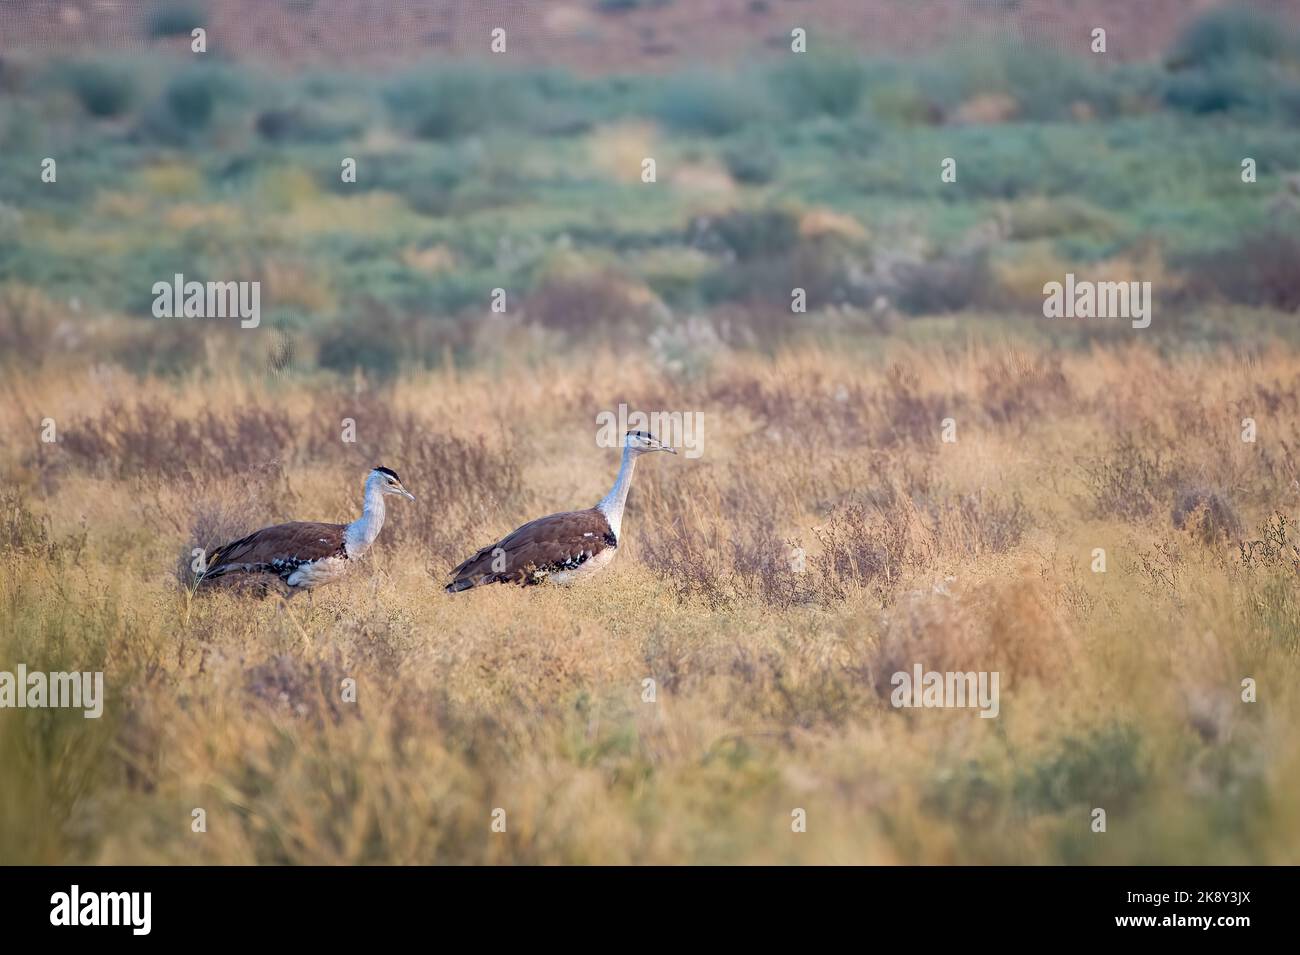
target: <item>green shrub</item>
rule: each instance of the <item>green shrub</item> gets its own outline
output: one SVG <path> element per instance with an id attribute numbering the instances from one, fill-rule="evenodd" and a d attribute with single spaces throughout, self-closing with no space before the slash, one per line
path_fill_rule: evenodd
<path id="1" fill-rule="evenodd" d="M 1005 211 L 1006 216 L 1007 238 L 1017 241 L 1025 241 L 1086 233 L 1111 234 L 1115 229 L 1115 218 L 1084 199 L 1074 196 L 1063 196 L 1057 199 L 1032 197 L 1009 204 Z"/>
<path id="2" fill-rule="evenodd" d="M 1097 65 L 1094 61 L 1073 57 L 1066 57 L 1044 50 L 1009 49 L 1002 50 L 1009 93 L 1019 102 L 1019 118 L 1041 121 L 1069 120 L 1077 105 L 1084 104 L 1097 115 L 1108 116 L 1117 113 L 1122 90 L 1132 79 L 1116 82 L 1113 73 Z"/>
<path id="3" fill-rule="evenodd" d="M 383 376 L 390 376 L 396 372 L 403 356 L 404 349 L 399 342 L 379 338 L 366 330 L 353 328 L 349 326 L 325 335 L 321 341 L 318 359 L 318 366 L 345 374 L 357 368 Z"/>
<path id="4" fill-rule="evenodd" d="M 362 124 L 358 122 L 333 118 L 323 111 L 313 107 L 290 107 L 264 110 L 258 114 L 254 126 L 260 137 L 272 143 L 298 142 L 303 143 L 331 143 L 357 135 L 361 132 Z"/>
<path id="5" fill-rule="evenodd" d="M 595 7 L 602 12 L 615 13 L 620 13 L 642 8 L 659 7 L 667 6 L 672 0 L 596 0 Z"/>
<path id="6" fill-rule="evenodd" d="M 1169 66 L 1176 68 L 1198 68 L 1224 61 L 1244 58 L 1269 60 L 1283 57 L 1295 49 L 1294 36 L 1285 24 L 1257 10 L 1246 7 L 1235 7 L 1210 11 L 1187 26 L 1176 40 L 1168 58 Z"/>
<path id="7" fill-rule="evenodd" d="M 688 237 L 689 243 L 713 252 L 729 252 L 741 262 L 790 252 L 799 242 L 799 217 L 790 210 L 782 208 L 767 208 L 758 210 L 738 209 L 716 216 L 699 218 L 693 223 Z"/>
<path id="8" fill-rule="evenodd" d="M 732 178 L 738 182 L 749 185 L 764 185 L 776 179 L 780 166 L 780 157 L 778 152 L 771 144 L 764 142 L 745 141 L 730 145 L 723 151 L 722 158 Z"/>
<path id="9" fill-rule="evenodd" d="M 786 105 L 792 116 L 802 118 L 823 114 L 842 118 L 851 116 L 859 109 L 866 86 L 866 73 L 860 61 L 846 55 L 835 54 L 831 55 L 797 55 L 790 58 L 787 64 L 770 74 L 770 81 L 776 93 Z"/>
<path id="10" fill-rule="evenodd" d="M 165 100 L 171 116 L 180 128 L 194 132 L 205 128 L 211 121 L 214 109 L 215 99 L 213 92 L 212 78 L 205 73 L 189 73 L 180 76 L 170 82 L 165 93 Z"/>
<path id="11" fill-rule="evenodd" d="M 125 70 L 105 64 L 95 63 L 82 63 L 72 66 L 69 75 L 70 84 L 82 106 L 89 115 L 100 118 L 116 117 L 126 113 L 132 104 L 135 90 L 132 78 Z"/>
<path id="12" fill-rule="evenodd" d="M 991 95 L 1011 97 L 1017 105 L 1015 118 L 1042 121 L 1070 120 L 1078 105 L 1085 104 L 1095 115 L 1106 116 L 1117 114 L 1126 92 L 1144 86 L 1140 68 L 1130 67 L 1123 71 L 1099 66 L 1095 61 L 1034 48 L 1023 44 L 998 43 L 958 48 L 945 57 L 928 60 L 908 71 L 915 75 L 915 90 L 910 93 L 912 103 L 892 104 L 891 114 L 910 109 L 922 120 L 938 111 L 950 118 L 963 103 L 977 96 Z M 1145 82 L 1151 84 L 1154 71 L 1147 68 Z M 883 94 L 873 91 L 873 101 Z"/>
<path id="13" fill-rule="evenodd" d="M 528 114 L 526 89 L 531 89 L 524 77 L 464 68 L 407 76 L 389 86 L 383 96 L 396 123 L 417 138 L 436 141 L 456 139 L 484 131 L 492 127 L 516 122 Z"/>
<path id="14" fill-rule="evenodd" d="M 198 4 L 173 2 L 161 4 L 150 14 L 147 27 L 149 35 L 154 38 L 160 38 L 178 36 L 190 36 L 193 29 L 204 24 L 206 12 L 203 6 Z"/>
<path id="15" fill-rule="evenodd" d="M 944 108 L 912 80 L 903 81 L 872 84 L 869 101 L 872 115 L 885 122 L 900 126 L 930 125 L 941 122 Z"/>
<path id="16" fill-rule="evenodd" d="M 214 60 L 167 73 L 160 92 L 141 112 L 136 134 L 139 140 L 177 146 L 191 146 L 191 140 L 212 127 L 225 113 L 233 118 L 258 101 L 262 92 L 251 83 L 247 74 L 219 61 Z"/>
<path id="17" fill-rule="evenodd" d="M 678 131 L 713 136 L 727 135 L 761 118 L 765 105 L 754 88 L 734 79 L 695 75 L 678 77 L 669 80 L 655 107 L 655 116 L 661 123 Z"/>
<path id="18" fill-rule="evenodd" d="M 1179 72 L 1167 77 L 1163 94 L 1164 102 L 1171 108 L 1196 115 L 1232 111 L 1259 117 L 1285 116 L 1295 103 L 1300 87 L 1279 66 L 1260 61 L 1239 59 L 1215 62 L 1203 70 Z"/>
<path id="19" fill-rule="evenodd" d="M 1150 769 L 1143 756 L 1140 734 L 1130 726 L 1115 725 L 1091 731 L 1083 736 L 1068 736 L 1039 760 L 1019 771 L 1013 787 L 1016 801 L 1031 812 L 1059 812 L 1080 806 L 1105 805 L 1112 811 L 1125 809 L 1149 783 Z"/>
<path id="20" fill-rule="evenodd" d="M 1227 111 L 1243 104 L 1245 100 L 1243 92 L 1231 82 L 1224 83 L 1221 77 L 1200 74 L 1177 77 L 1166 88 L 1164 98 L 1167 105 L 1175 109 L 1194 114 L 1202 114 Z"/>

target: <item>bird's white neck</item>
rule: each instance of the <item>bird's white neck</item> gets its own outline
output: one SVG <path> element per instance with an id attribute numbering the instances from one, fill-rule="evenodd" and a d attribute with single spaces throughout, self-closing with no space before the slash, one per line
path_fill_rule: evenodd
<path id="1" fill-rule="evenodd" d="M 615 539 L 619 537 L 623 512 L 631 482 L 636 456 L 632 448 L 624 447 L 622 462 L 618 476 L 611 490 L 596 507 L 605 515 Z"/>
<path id="2" fill-rule="evenodd" d="M 345 534 L 345 542 L 349 556 L 361 556 L 369 549 L 382 529 L 386 515 L 383 491 L 378 480 L 371 478 L 366 481 L 363 512 L 360 518 L 348 525 Z"/>

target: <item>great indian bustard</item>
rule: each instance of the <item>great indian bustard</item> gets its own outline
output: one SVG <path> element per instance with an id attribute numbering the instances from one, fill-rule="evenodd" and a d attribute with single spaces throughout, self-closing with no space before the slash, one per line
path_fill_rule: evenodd
<path id="1" fill-rule="evenodd" d="M 277 576 L 292 592 L 310 589 L 336 580 L 348 570 L 352 561 L 364 555 L 374 543 L 385 521 L 385 496 L 398 495 L 414 501 L 415 497 L 405 489 L 396 473 L 385 467 L 376 467 L 368 474 L 364 487 L 364 505 L 361 517 L 348 524 L 313 522 L 292 522 L 266 527 L 240 539 L 216 548 L 207 558 L 207 567 L 199 580 L 200 584 L 232 575 Z"/>
<path id="2" fill-rule="evenodd" d="M 512 582 L 523 586 L 545 582 L 567 584 L 592 576 L 611 562 L 620 541 L 621 520 L 636 460 L 641 454 L 660 451 L 676 454 L 674 449 L 663 444 L 644 431 L 628 431 L 624 440 L 621 468 L 612 489 L 595 507 L 584 510 L 557 513 L 528 522 L 497 542 L 481 549 L 454 569 L 446 591 L 453 593 L 485 584 Z"/>

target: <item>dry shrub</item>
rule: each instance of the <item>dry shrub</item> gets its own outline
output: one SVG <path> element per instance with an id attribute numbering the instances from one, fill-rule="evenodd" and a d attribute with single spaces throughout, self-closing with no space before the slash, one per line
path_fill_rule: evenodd
<path id="1" fill-rule="evenodd" d="M 1074 401 L 1073 389 L 1062 368 L 1061 356 L 1055 354 L 1035 356 L 1024 352 L 1016 351 L 983 365 L 979 371 L 983 380 L 980 398 L 986 414 L 996 423 L 1027 422 L 1032 418 L 1058 413 Z"/>
<path id="2" fill-rule="evenodd" d="M 463 560 L 466 540 L 472 540 L 482 527 L 502 524 L 504 515 L 523 514 L 532 498 L 524 489 L 519 454 L 513 444 L 492 447 L 481 437 L 472 439 L 449 436 L 427 436 L 402 460 L 413 462 L 409 472 L 416 476 L 410 487 L 418 487 L 417 497 L 435 510 L 421 513 L 413 509 L 396 516 L 393 522 L 394 540 L 416 542 L 431 556 L 450 562 Z"/>
<path id="3" fill-rule="evenodd" d="M 1031 516 L 1018 494 L 1007 499 L 984 491 L 931 501 L 922 507 L 916 502 L 927 495 L 920 494 L 910 477 L 896 478 L 867 494 L 865 500 L 838 505 L 825 522 L 813 530 L 819 551 L 808 559 L 809 577 L 804 583 L 806 600 L 814 596 L 824 601 L 843 600 L 855 589 L 864 588 L 883 603 L 889 604 L 907 577 L 932 570 L 940 554 L 951 554 L 963 559 L 986 554 L 1005 553 L 1017 545 L 1031 524 Z"/>
<path id="4" fill-rule="evenodd" d="M 712 610 L 739 602 L 758 601 L 770 606 L 785 608 L 797 599 L 798 585 L 791 564 L 792 545 L 781 540 L 767 528 L 737 536 L 734 528 L 715 523 L 704 527 L 690 526 L 678 518 L 643 540 L 640 551 L 642 561 L 668 582 L 679 599 L 700 599 Z"/>
<path id="5" fill-rule="evenodd" d="M 837 381 L 818 369 L 807 369 L 779 376 L 730 378 L 710 387 L 703 400 L 706 404 L 741 409 L 751 416 L 764 436 L 775 443 L 797 447 L 858 446 L 870 443 L 873 437 L 864 426 L 864 420 L 869 414 L 873 397 L 861 383 Z"/>
<path id="6" fill-rule="evenodd" d="M 961 559 L 1008 552 L 1019 544 L 1033 521 L 1020 495 L 1003 496 L 986 491 L 935 498 L 927 473 L 912 474 L 896 467 L 884 485 L 867 492 L 865 501 L 841 504 L 834 509 L 826 522 L 814 530 L 821 551 L 811 560 L 821 595 L 841 600 L 852 586 L 865 587 L 886 603 L 902 581 L 913 574 L 932 572 L 940 555 L 952 555 Z"/>
<path id="7" fill-rule="evenodd" d="M 892 689 L 890 679 L 895 672 L 910 672 L 915 664 L 940 672 L 998 671 L 1002 690 L 1025 678 L 1053 682 L 1069 671 L 1071 653 L 1068 629 L 1052 607 L 1051 593 L 1029 570 L 1025 569 L 1011 580 L 990 580 L 968 591 L 951 593 L 947 586 L 909 595 L 885 613 L 883 631 L 859 674 L 868 680 L 880 696 L 887 699 Z"/>
<path id="8" fill-rule="evenodd" d="M 914 468 L 898 456 L 881 456 L 874 473 L 880 484 L 846 493 L 849 499 L 829 504 L 829 516 L 812 530 L 813 543 L 806 548 L 791 530 L 800 527 L 800 516 L 784 495 L 792 481 L 807 489 L 823 486 L 820 478 L 804 473 L 795 461 L 775 462 L 759 451 L 754 467 L 767 469 L 760 478 L 740 459 L 733 470 L 695 468 L 669 480 L 647 474 L 638 492 L 637 507 L 672 519 L 655 521 L 638 540 L 638 553 L 645 564 L 671 583 L 678 595 L 700 597 L 713 608 L 743 601 L 781 609 L 808 602 L 837 603 L 861 588 L 888 604 L 907 575 L 930 568 L 941 552 L 963 558 L 1008 552 L 1020 542 L 1033 520 L 1020 495 L 1004 496 L 986 491 L 940 498 L 935 496 L 934 476 L 928 467 Z M 828 490 L 841 483 L 829 477 Z"/>
<path id="9" fill-rule="evenodd" d="M 464 437 L 441 433 L 415 413 L 394 409 L 390 401 L 373 395 L 359 409 L 356 402 L 341 403 L 309 423 L 295 420 L 285 409 L 274 406 L 239 406 L 218 411 L 206 407 L 190 418 L 163 404 L 113 404 L 94 417 L 75 420 L 62 431 L 58 444 L 41 445 L 36 455 L 44 471 L 72 468 L 118 479 L 142 478 L 185 482 L 195 497 L 222 493 L 221 480 L 237 480 L 240 493 L 260 494 L 249 482 L 273 478 L 278 494 L 283 492 L 281 468 L 302 461 L 358 470 L 339 477 L 350 482 L 376 464 L 398 469 L 415 493 L 440 509 L 440 521 L 417 522 L 394 510 L 395 535 L 430 544 L 440 553 L 447 535 L 524 501 L 520 465 L 509 437 L 491 444 L 484 436 Z M 180 522 L 186 533 L 197 529 L 200 542 L 229 524 L 219 503 L 215 513 L 192 528 L 190 516 Z M 351 417 L 356 423 L 354 443 L 341 441 L 339 421 Z"/>
<path id="10" fill-rule="evenodd" d="M 653 321 L 661 307 L 653 293 L 643 285 L 608 271 L 591 271 L 548 275 L 531 291 L 524 304 L 524 313 L 543 326 L 586 341 L 593 335 L 613 334 L 630 329 L 644 331 L 647 324 Z"/>
<path id="11" fill-rule="evenodd" d="M 924 315 L 956 311 L 979 306 L 990 301 L 994 283 L 986 251 L 980 250 L 925 260 L 900 262 L 892 272 L 897 285 L 895 301 L 900 309 L 913 314 Z"/>
<path id="12" fill-rule="evenodd" d="M 875 419 L 873 433 L 875 447 L 914 442 L 923 446 L 932 445 L 936 440 L 943 418 L 954 414 L 960 406 L 955 397 L 924 391 L 915 368 L 896 362 L 888 368 L 885 385 L 877 391 L 874 397 Z"/>
<path id="13" fill-rule="evenodd" d="M 65 560 L 76 560 L 84 548 L 88 531 L 83 527 L 79 533 L 61 540 L 55 537 L 49 514 L 37 515 L 29 506 L 23 489 L 16 487 L 0 488 L 0 556 L 15 555 L 27 555 L 44 562 L 61 563 Z"/>
<path id="14" fill-rule="evenodd" d="M 21 489 L 14 487 L 7 487 L 0 491 L 0 554 L 12 552 L 45 552 L 49 550 L 52 534 L 48 515 L 38 516 L 31 511 Z"/>
<path id="15" fill-rule="evenodd" d="M 1130 551 L 1137 557 L 1131 568 L 1136 571 L 1139 588 L 1150 598 L 1168 601 L 1181 608 L 1184 602 L 1179 588 L 1186 569 L 1184 549 L 1176 539 L 1157 539 L 1149 548 L 1134 541 Z"/>
<path id="16" fill-rule="evenodd" d="M 1300 488 L 1300 423 L 1293 421 L 1291 425 L 1291 439 L 1279 438 L 1274 442 L 1261 444 L 1258 451 L 1261 472 L 1267 476 L 1272 487 Z"/>
<path id="17" fill-rule="evenodd" d="M 1249 464 L 1242 473 L 1234 474 L 1216 473 L 1216 485 L 1232 486 L 1244 495 L 1243 499 L 1272 506 L 1278 503 L 1277 492 L 1282 488 L 1293 494 L 1300 489 L 1300 389 L 1299 378 L 1289 383 L 1251 382 L 1249 387 L 1227 402 L 1228 428 L 1246 418 L 1258 419 L 1262 428 L 1267 430 L 1269 438 L 1252 445 L 1243 443 L 1241 450 L 1248 451 Z M 1216 449 L 1207 449 L 1209 461 L 1216 462 L 1230 460 L 1235 456 L 1223 455 Z"/>
<path id="18" fill-rule="evenodd" d="M 345 706 L 340 703 L 340 685 L 347 672 L 335 661 L 318 660 L 313 661 L 282 654 L 244 671 L 244 689 L 250 697 L 271 708 L 310 721 L 319 727 L 327 721 L 333 724 L 339 723 L 347 712 L 360 717 L 357 704 Z"/>
<path id="19" fill-rule="evenodd" d="M 215 410 L 206 408 L 193 418 L 182 417 L 169 406 L 141 402 L 131 405 L 114 401 L 96 416 L 77 419 L 61 432 L 58 444 L 42 445 L 39 459 L 44 466 L 68 467 L 121 479 L 145 474 L 199 482 L 206 474 L 268 464 L 287 458 L 294 446 L 296 431 L 288 413 L 277 408 L 252 406 Z"/>
<path id="20" fill-rule="evenodd" d="M 1041 313 L 1044 285 L 1051 281 L 1059 281 L 1060 277 L 1071 270 L 1071 265 L 1057 253 L 1053 243 L 1045 241 L 1018 242 L 1014 247 L 1014 252 L 993 260 L 990 267 L 992 274 L 991 296 L 995 303 L 1005 308 Z"/>
<path id="21" fill-rule="evenodd" d="M 33 368 L 97 362 L 115 364 L 137 371 L 172 371 L 200 366 L 208 356 L 208 340 L 218 338 L 188 322 L 163 322 L 118 316 L 90 315 L 76 306 L 52 299 L 37 289 L 6 282 L 0 289 L 0 352 L 5 364 Z M 228 348 L 229 338 L 222 345 Z"/>
<path id="22" fill-rule="evenodd" d="M 800 540 L 783 537 L 769 517 L 767 520 L 751 527 L 744 537 L 733 537 L 730 541 L 732 565 L 745 593 L 769 607 L 785 609 L 808 600 L 811 596 L 805 575 L 806 559 Z"/>
<path id="23" fill-rule="evenodd" d="M 637 548 L 640 558 L 652 571 L 669 581 L 678 599 L 700 598 L 711 608 L 727 605 L 735 595 L 724 554 L 724 530 L 716 524 L 706 528 L 689 524 L 678 514 L 670 520 L 659 522 L 644 535 Z"/>
<path id="24" fill-rule="evenodd" d="M 366 467 L 382 465 L 395 469 L 420 503 L 420 508 L 389 508 L 386 535 L 393 541 L 416 543 L 433 558 L 454 562 L 464 558 L 465 539 L 474 539 L 477 528 L 495 525 L 522 512 L 531 500 L 524 487 L 520 455 L 509 431 L 490 443 L 485 435 L 466 437 L 438 431 L 425 419 L 412 412 L 395 409 L 386 401 L 371 401 L 361 412 L 341 404 L 334 413 L 323 417 L 321 427 L 313 429 L 312 456 L 341 458 L 346 452 L 350 461 L 364 460 Z M 345 445 L 337 439 L 337 422 L 350 415 L 356 422 L 355 445 Z"/>
<path id="25" fill-rule="evenodd" d="M 1004 553 L 1018 545 L 1032 524 L 1032 517 L 1018 492 L 1008 497 L 981 490 L 973 493 L 956 495 L 930 504 L 929 511 L 937 546 L 945 552 L 970 556 Z"/>
<path id="26" fill-rule="evenodd" d="M 1258 407 L 1261 402 L 1267 414 L 1277 415 L 1287 412 L 1295 413 L 1300 411 L 1300 379 L 1293 379 L 1288 382 L 1276 381 L 1271 384 L 1263 382 L 1254 382 L 1251 391 L 1251 397 L 1245 403 L 1249 406 Z"/>
<path id="27" fill-rule="evenodd" d="M 894 498 L 885 506 L 854 503 L 839 506 L 824 524 L 813 530 L 821 550 L 809 561 L 819 593 L 832 599 L 845 599 L 854 588 L 866 588 L 884 603 L 895 593 L 907 568 L 925 560 L 930 541 L 920 534 L 915 512 L 909 501 Z"/>
<path id="28" fill-rule="evenodd" d="M 422 480 L 437 481 L 437 487 L 495 488 L 504 485 L 517 487 L 519 479 L 518 468 L 510 453 L 512 449 L 507 432 L 502 431 L 501 449 L 489 446 L 485 436 L 463 437 L 450 434 L 415 412 L 394 407 L 389 398 L 376 395 L 363 403 L 347 400 L 335 402 L 333 408 L 320 414 L 316 425 L 308 430 L 312 438 L 305 444 L 306 453 L 313 459 L 355 460 L 357 455 L 373 465 L 385 464 L 398 470 L 405 469 Z M 340 440 L 339 422 L 350 417 L 355 423 L 354 440 L 347 444 Z M 434 471 L 451 472 L 446 478 Z"/>
<path id="29" fill-rule="evenodd" d="M 1214 544 L 1226 539 L 1238 539 L 1242 535 L 1243 525 L 1230 500 L 1225 492 L 1202 486 L 1180 487 L 1172 511 L 1172 521 L 1176 528 L 1187 531 L 1207 544 Z"/>
<path id="30" fill-rule="evenodd" d="M 1160 450 L 1140 440 L 1131 432 L 1122 432 L 1108 454 L 1082 461 L 1082 476 L 1091 500 L 1091 506 L 1096 516 L 1115 517 L 1132 522 L 1148 517 L 1158 506 L 1166 491 L 1176 480 L 1174 468 Z"/>
<path id="31" fill-rule="evenodd" d="M 792 312 L 789 307 L 774 303 L 771 299 L 750 300 L 743 304 L 723 302 L 710 311 L 711 324 L 723 344 L 731 347 L 764 348 L 786 341 L 809 328 L 808 315 Z"/>
<path id="32" fill-rule="evenodd" d="M 297 509 L 298 498 L 289 487 L 283 471 L 276 463 L 231 474 L 207 475 L 195 485 L 185 486 L 183 494 L 168 493 L 161 483 L 151 485 L 141 497 L 148 501 L 149 515 L 180 536 L 184 542 L 175 566 L 175 576 L 184 589 L 193 591 L 200 580 L 194 569 L 195 549 L 201 549 L 204 555 L 259 528 L 278 522 Z M 270 578 L 250 580 L 240 575 L 208 582 L 220 588 L 267 595 Z"/>
<path id="33" fill-rule="evenodd" d="M 0 289 L 0 354 L 28 365 L 40 365 L 50 354 L 58 336 L 66 331 L 68 335 L 75 335 L 75 326 L 68 323 L 66 314 L 39 290 L 15 285 L 7 285 Z"/>
<path id="34" fill-rule="evenodd" d="M 1300 270 L 1295 266 L 1300 260 L 1300 236 L 1277 227 L 1244 238 L 1235 246 L 1192 258 L 1185 262 L 1188 275 L 1187 290 L 1192 300 L 1219 297 L 1238 304 L 1269 307 L 1290 311 L 1300 310 Z"/>
<path id="35" fill-rule="evenodd" d="M 337 468 L 342 485 L 359 490 L 362 475 L 377 464 L 395 468 L 428 510 L 390 509 L 388 539 L 419 544 L 431 557 L 449 560 L 463 558 L 464 539 L 474 528 L 517 516 L 530 501 L 524 489 L 519 457 L 508 431 L 492 442 L 485 435 L 461 436 L 441 432 L 419 414 L 393 407 L 391 396 L 369 395 L 362 403 L 335 397 L 324 399 L 310 421 L 297 418 L 281 405 L 252 405 L 200 410 L 191 416 L 159 402 L 113 403 L 94 416 L 77 419 L 61 430 L 58 444 L 40 444 L 31 459 L 45 475 L 69 468 L 111 479 L 141 481 L 139 498 L 150 502 L 150 513 L 142 516 L 176 532 L 187 543 L 176 570 L 183 583 L 192 584 L 191 549 L 209 549 L 265 524 L 294 518 L 294 496 L 287 486 L 284 468 L 306 464 Z M 347 417 L 355 421 L 355 441 L 341 441 L 340 422 Z M 183 497 L 165 492 L 183 487 Z"/>
<path id="36" fill-rule="evenodd" d="M 670 583 L 679 598 L 701 598 L 711 609 L 739 602 L 757 602 L 782 609 L 806 598 L 805 582 L 798 564 L 797 543 L 783 538 L 776 525 L 777 502 L 760 486 L 743 487 L 734 482 L 734 475 L 719 477 L 716 471 L 700 468 L 668 480 L 656 477 L 645 480 L 637 495 L 638 507 L 657 514 L 672 514 L 671 520 L 655 521 L 637 542 L 641 561 Z"/>
<path id="37" fill-rule="evenodd" d="M 1284 513 L 1276 512 L 1263 522 L 1257 531 L 1258 537 L 1240 542 L 1239 549 L 1242 565 L 1248 569 L 1268 569 L 1281 568 L 1300 573 L 1300 548 L 1297 541 L 1292 539 L 1293 523 Z"/>

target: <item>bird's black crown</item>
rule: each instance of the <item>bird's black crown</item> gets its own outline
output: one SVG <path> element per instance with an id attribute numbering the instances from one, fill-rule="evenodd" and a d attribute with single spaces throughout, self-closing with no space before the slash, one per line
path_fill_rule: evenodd
<path id="1" fill-rule="evenodd" d="M 386 467 L 380 466 L 376 466 L 373 470 L 383 473 L 390 476 L 395 479 L 400 481 L 400 479 L 396 473 L 396 472 Z"/>
<path id="2" fill-rule="evenodd" d="M 653 436 L 649 433 L 645 431 L 635 430 L 629 430 L 626 436 L 636 436 L 651 440 L 653 440 Z"/>

